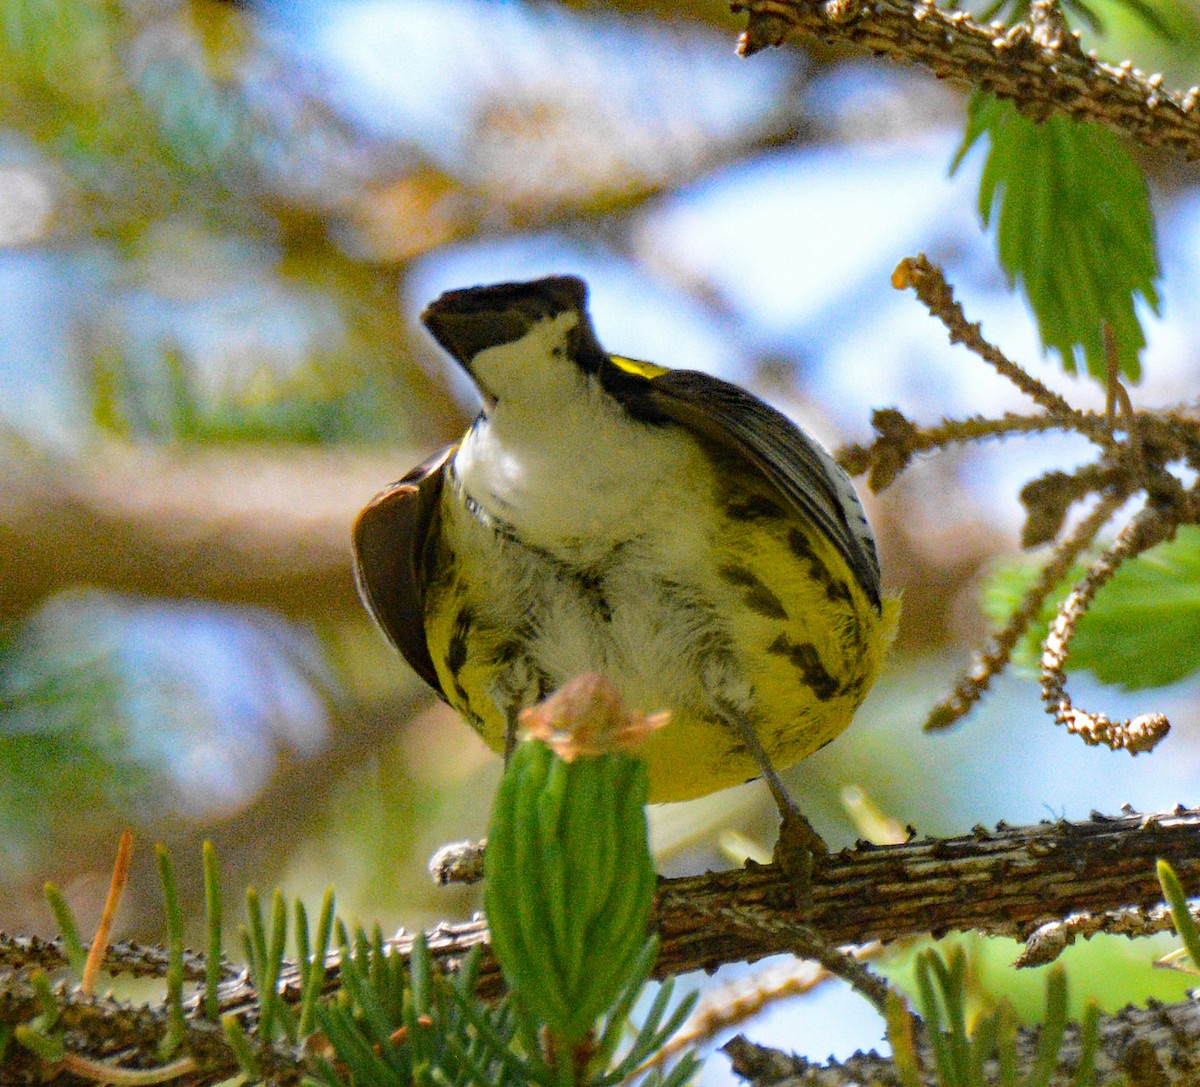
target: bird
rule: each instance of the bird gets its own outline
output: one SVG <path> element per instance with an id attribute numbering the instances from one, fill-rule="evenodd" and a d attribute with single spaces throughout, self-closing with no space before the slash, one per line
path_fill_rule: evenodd
<path id="1" fill-rule="evenodd" d="M 650 802 L 683 801 L 764 777 L 798 848 L 819 855 L 825 846 L 791 797 L 777 773 L 814 752 L 845 729 L 878 674 L 896 625 L 899 600 L 884 594 L 874 537 L 848 475 L 821 445 L 780 412 L 744 389 L 703 372 L 669 368 L 609 353 L 601 346 L 589 313 L 585 281 L 568 274 L 446 291 L 420 317 L 432 337 L 466 372 L 481 396 L 482 408 L 461 440 L 441 450 L 377 495 L 359 515 L 354 528 L 355 576 L 367 609 L 413 669 L 499 753 L 512 752 L 521 712 L 584 672 L 604 675 L 631 708 L 670 716 L 645 742 Z"/>

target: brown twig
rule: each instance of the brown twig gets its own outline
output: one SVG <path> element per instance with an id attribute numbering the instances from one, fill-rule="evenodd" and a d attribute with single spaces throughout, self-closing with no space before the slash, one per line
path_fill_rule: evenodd
<path id="1" fill-rule="evenodd" d="M 48 940 L 33 936 L 12 936 L 0 934 L 0 974 L 36 970 L 50 973 L 68 966 L 61 939 Z M 169 958 L 165 948 L 140 944 L 129 941 L 116 941 L 109 946 L 104 968 L 111 974 L 139 978 L 165 978 Z M 185 948 L 183 959 L 184 976 L 187 981 L 202 982 L 206 978 L 205 957 L 199 953 Z M 239 975 L 230 970 L 227 981 Z"/>
<path id="2" fill-rule="evenodd" d="M 745 906 L 740 908 L 720 907 L 717 911 L 732 925 L 751 930 L 757 939 L 767 935 L 777 941 L 781 951 L 786 951 L 801 959 L 815 961 L 831 974 L 842 979 L 884 1015 L 889 988 L 885 980 L 871 972 L 861 959 L 841 949 L 815 929 L 799 920 L 761 906 Z"/>
<path id="3" fill-rule="evenodd" d="M 954 298 L 952 289 L 940 268 L 930 262 L 923 253 L 900 261 L 892 275 L 892 284 L 897 289 L 912 288 L 931 314 L 945 326 L 952 344 L 962 344 L 986 362 L 1052 416 L 1064 420 L 1070 420 L 1071 428 L 1111 444 L 1111 436 L 1096 427 L 1085 414 L 1076 410 L 1066 400 L 1029 374 L 983 337 L 979 322 L 969 323 L 961 306 Z"/>
<path id="4" fill-rule="evenodd" d="M 664 1068 L 682 1053 L 711 1042 L 715 1037 L 757 1016 L 770 1006 L 795 997 L 806 995 L 836 976 L 816 962 L 793 960 L 759 972 L 748 978 L 743 977 L 706 991 L 695 1011 L 665 1046 L 638 1069 L 638 1077 L 654 1068 Z M 861 962 L 867 962 L 879 955 L 881 950 L 877 943 L 865 946 L 844 949 L 844 953 Z"/>
<path id="5" fill-rule="evenodd" d="M 1176 931 L 1170 908 L 1164 905 L 1147 910 L 1139 909 L 1125 909 L 1097 912 L 1082 911 L 1041 926 L 1026 938 L 1025 946 L 1012 964 L 1015 968 L 1026 968 L 1046 965 L 1054 961 L 1079 938 L 1087 939 L 1099 934 L 1136 938 Z M 1200 908 L 1192 907 L 1191 911 L 1195 919 L 1200 920 Z"/>
<path id="6" fill-rule="evenodd" d="M 748 13 L 748 27 L 739 40 L 739 50 L 744 56 L 781 43 L 789 33 L 813 35 L 827 42 L 846 42 L 902 62 L 925 67 L 938 76 L 1012 100 L 1023 113 L 1039 121 L 1055 113 L 1103 125 L 1146 146 L 1165 147 L 1190 160 L 1200 158 L 1200 114 L 1196 110 L 1200 87 L 1179 95 L 1162 89 L 1162 75 L 1144 75 L 1128 61 L 1116 66 L 1104 63 L 1079 49 L 1075 34 L 1060 43 L 1036 40 L 1034 29 L 1025 24 L 979 26 L 966 11 L 940 9 L 930 0 L 734 0 L 733 10 Z"/>
<path id="7" fill-rule="evenodd" d="M 868 485 L 876 494 L 887 488 L 909 465 L 915 455 L 942 449 L 952 445 L 1022 434 L 1038 434 L 1056 430 L 1076 429 L 1070 420 L 1048 415 L 1030 416 L 1006 413 L 996 418 L 978 416 L 957 420 L 946 419 L 932 427 L 920 427 L 894 408 L 876 410 L 871 418 L 878 437 L 869 445 L 850 444 L 838 450 L 835 458 L 853 477 L 868 472 Z M 1101 420 L 1100 416 L 1084 413 L 1085 425 L 1091 427 Z"/>
<path id="8" fill-rule="evenodd" d="M 1105 745 L 1115 750 L 1123 749 L 1135 754 L 1151 750 L 1169 731 L 1168 719 L 1160 713 L 1145 714 L 1115 723 L 1103 715 L 1075 708 L 1066 690 L 1065 664 L 1078 621 L 1087 610 L 1098 591 L 1112 576 L 1123 562 L 1174 536 L 1179 522 L 1156 507 L 1145 507 L 1123 528 L 1113 545 L 1099 556 L 1065 599 L 1052 623 L 1043 649 L 1041 682 L 1043 702 L 1056 721 L 1091 745 Z"/>
<path id="9" fill-rule="evenodd" d="M 977 652 L 968 670 L 958 681 L 951 695 L 933 707 L 924 725 L 925 731 L 939 731 L 952 725 L 970 710 L 1009 662 L 1013 649 L 1040 612 L 1047 599 L 1062 582 L 1079 555 L 1090 546 L 1101 529 L 1126 499 L 1126 495 L 1118 493 L 1103 498 L 1066 541 L 1059 545 L 1041 571 L 1036 581 L 1026 592 L 1001 630 L 992 635 L 987 645 Z"/>

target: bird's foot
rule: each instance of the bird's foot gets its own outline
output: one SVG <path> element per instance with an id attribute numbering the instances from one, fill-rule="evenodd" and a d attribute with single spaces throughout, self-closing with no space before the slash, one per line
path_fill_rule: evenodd
<path id="1" fill-rule="evenodd" d="M 779 834 L 774 853 L 775 862 L 788 878 L 791 884 L 797 909 L 802 913 L 810 912 L 812 905 L 812 885 L 813 873 L 821 858 L 828 856 L 829 848 L 807 818 L 793 805 L 789 805 L 783 812 Z"/>

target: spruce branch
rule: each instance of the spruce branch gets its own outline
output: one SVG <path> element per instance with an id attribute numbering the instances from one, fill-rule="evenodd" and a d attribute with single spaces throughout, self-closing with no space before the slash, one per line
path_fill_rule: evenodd
<path id="1" fill-rule="evenodd" d="M 1103 931 L 1143 936 L 1172 929 L 1155 874 L 1157 858 L 1167 857 L 1188 886 L 1200 881 L 1200 809 L 1179 808 L 1167 813 L 1095 816 L 1084 822 L 1061 821 L 1018 827 L 976 828 L 971 834 L 950 838 L 915 838 L 902 844 L 877 846 L 863 842 L 825 858 L 813 874 L 813 910 L 801 921 L 837 947 L 967 930 L 1025 940 L 1043 926 L 1087 912 L 1094 921 L 1074 923 L 1079 936 Z M 655 975 L 661 977 L 738 961 L 752 961 L 787 950 L 797 918 L 788 877 L 774 865 L 755 865 L 731 871 L 659 880 L 654 922 L 661 942 Z M 62 942 L 0 934 L 0 972 L 26 974 L 32 969 L 59 970 L 67 964 Z M 489 938 L 482 916 L 464 922 L 439 924 L 424 935 L 435 961 L 453 965 Z M 110 948 L 106 970 L 163 977 L 168 963 L 162 950 L 119 942 Z M 230 971 L 221 987 L 222 1010 L 243 1008 L 254 1001 L 254 989 L 245 973 Z M 486 953 L 480 966 L 480 993 L 497 996 L 502 986 L 495 961 Z M 281 999 L 292 1003 L 300 996 L 300 968 L 286 963 L 279 978 Z M 204 981 L 204 957 L 188 951 L 183 959 L 189 979 Z M 0 1023 L 12 1021 L 12 993 L 0 997 Z M 401 932 L 388 942 L 407 954 L 415 937 Z M 338 964 L 331 958 L 325 987 L 337 986 Z M 776 930 L 761 925 L 765 915 L 776 915 L 784 927 Z M 31 993 L 16 1011 L 25 1016 L 35 1007 Z"/>
<path id="2" fill-rule="evenodd" d="M 951 839 L 914 840 L 902 845 L 870 846 L 863 843 L 825 859 L 814 875 L 812 911 L 805 921 L 834 944 L 894 941 L 911 936 L 968 929 L 1022 940 L 1046 923 L 1082 911 L 1098 913 L 1129 908 L 1152 909 L 1162 901 L 1154 869 L 1158 857 L 1166 856 L 1189 886 L 1200 876 L 1200 811 L 1179 810 L 1145 817 L 1132 812 L 1114 818 L 1099 816 L 1082 823 L 1061 822 L 1018 828 L 1002 826 Z M 781 937 L 765 931 L 753 936 L 744 927 L 708 916 L 719 907 L 781 910 L 792 918 L 786 878 L 772 866 L 758 867 L 661 882 L 657 921 L 662 942 L 657 970 L 667 973 L 714 967 L 730 960 L 756 959 L 788 949 Z"/>
<path id="3" fill-rule="evenodd" d="M 1063 925 L 1061 942 L 1102 931 L 1141 935 L 1172 929 L 1155 871 L 1158 859 L 1168 859 L 1185 887 L 1200 884 L 1200 810 L 1182 809 L 1146 816 L 1131 812 L 1077 823 L 1063 821 L 1018 828 L 1002 826 L 950 839 L 914 839 L 898 845 L 872 846 L 864 843 L 825 858 L 814 873 L 811 913 L 797 918 L 789 876 L 772 865 L 659 881 L 655 918 L 660 947 L 655 973 L 659 977 L 802 949 L 797 937 L 810 928 L 824 946 L 894 941 L 909 936 L 969 929 L 1017 938 L 1045 935 L 1048 923 Z M 70 1052 L 82 1060 L 102 1060 L 118 1050 L 140 1055 L 127 1068 L 163 1066 L 153 1056 L 171 1017 L 166 1005 L 135 1008 L 60 987 L 54 993 L 56 1021 L 71 1039 Z M 33 980 L 39 968 L 61 969 L 66 962 L 63 946 L 0 936 L 0 1027 L 26 1022 L 44 1011 L 46 994 Z M 296 1052 L 280 1041 L 268 1044 L 257 1033 L 260 1003 L 245 973 L 221 986 L 225 1019 L 237 1022 L 255 1063 L 270 1083 L 295 1083 L 300 1076 Z M 202 993 L 190 1002 L 176 1055 L 196 1061 L 196 1082 L 214 1082 L 237 1071 L 223 1028 L 202 1013 Z M 386 944 L 407 957 L 422 938 L 445 968 L 462 962 L 470 948 L 488 942 L 485 924 L 479 917 L 463 925 L 441 925 L 423 937 L 396 936 Z M 286 963 L 278 981 L 281 1005 L 293 1010 L 300 997 L 302 965 Z M 486 953 L 479 964 L 476 991 L 484 997 L 497 997 L 503 989 L 495 961 Z M 161 975 L 168 961 L 116 945 L 110 953 L 107 969 L 156 961 Z M 32 1055 L 4 1066 L 16 1083 L 35 1082 L 45 1069 Z M 329 992 L 340 984 L 343 965 L 334 956 L 323 986 Z M 201 982 L 204 962 L 188 955 L 188 975 Z"/>
<path id="4" fill-rule="evenodd" d="M 745 56 L 782 43 L 789 34 L 810 35 L 829 43 L 845 42 L 904 63 L 914 64 L 961 85 L 977 87 L 1015 103 L 1027 116 L 1040 121 L 1056 112 L 1079 121 L 1099 123 L 1146 146 L 1166 148 L 1190 161 L 1200 157 L 1200 115 L 1196 111 L 1200 87 L 1179 93 L 1163 90 L 1161 74 L 1145 75 L 1128 61 L 1113 66 L 1080 49 L 1077 36 L 1050 37 L 1028 23 L 978 25 L 965 10 L 943 10 L 928 0 L 735 0 L 731 8 L 748 16 L 747 28 L 739 40 L 738 51 Z"/>

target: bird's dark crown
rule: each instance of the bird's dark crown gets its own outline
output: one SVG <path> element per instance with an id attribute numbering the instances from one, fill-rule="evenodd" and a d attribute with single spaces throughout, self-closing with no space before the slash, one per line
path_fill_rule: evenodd
<path id="1" fill-rule="evenodd" d="M 578 324 L 571 337 L 571 354 L 578 364 L 589 370 L 597 370 L 604 353 L 597 340 L 587 312 L 587 286 L 582 279 L 572 276 L 553 276 L 526 282 L 510 282 L 455 290 L 444 293 L 427 307 L 421 315 L 422 322 L 442 347 L 469 369 L 471 360 L 481 351 L 520 339 L 537 322 L 567 312 L 579 314 Z"/>

